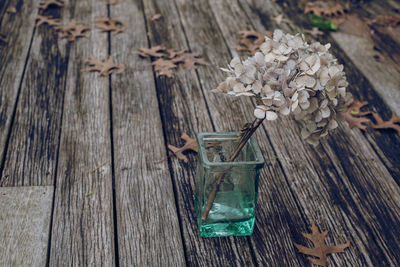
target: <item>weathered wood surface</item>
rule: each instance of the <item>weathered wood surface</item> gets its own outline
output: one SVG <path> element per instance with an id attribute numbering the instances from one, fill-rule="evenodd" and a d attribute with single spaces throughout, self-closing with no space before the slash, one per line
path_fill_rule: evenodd
<path id="1" fill-rule="evenodd" d="M 47 261 L 47 255 L 49 240 L 51 211 L 54 187 L 50 186 L 33 187 L 0 187 L 0 266 L 45 266 Z"/>
<path id="2" fill-rule="evenodd" d="M 2 1 L 0 8 L 0 34 L 4 34 L 7 40 L 7 44 L 0 43 L 0 134 L 0 173 L 4 165 L 4 156 L 7 148 L 11 123 L 14 117 L 14 108 L 17 102 L 22 77 L 25 72 L 25 68 L 26 60 L 28 56 L 32 37 L 34 30 L 34 24 L 31 22 L 36 14 L 34 10 L 39 1 L 37 0 L 33 1 L 29 0 L 19 4 L 17 0 L 12 1 Z M 0 178 L 0 184 L 5 183 L 8 176 L 3 174 Z M 11 7 L 15 7 L 16 13 L 6 12 Z"/>
<path id="3" fill-rule="evenodd" d="M 53 185 L 57 163 L 57 157 L 61 124 L 65 86 L 65 80 L 67 76 L 68 50 L 66 43 L 59 43 L 56 31 L 47 24 L 43 24 L 36 28 L 32 43 L 24 77 L 21 86 L 19 99 L 9 140 L 8 151 L 5 160 L 2 185 L 6 186 L 35 185 Z M 59 8 L 39 12 L 44 15 L 59 18 L 61 12 Z M 30 7 L 37 12 L 38 0 Z M 33 25 L 34 18 L 27 16 L 29 25 Z M 26 3 L 21 5 L 25 7 Z"/>
<path id="4" fill-rule="evenodd" d="M 57 174 L 52 227 L 50 257 L 50 266 L 114 266 L 115 260 L 113 214 L 111 155 L 111 142 L 110 131 L 111 127 L 109 89 L 109 78 L 100 76 L 98 72 L 88 73 L 82 72 L 85 60 L 92 56 L 104 59 L 108 57 L 108 41 L 107 34 L 93 29 L 89 33 L 89 38 L 76 39 L 71 45 L 69 58 L 72 63 L 68 65 L 63 117 L 62 124 L 58 170 Z M 73 18 L 84 25 L 91 25 L 96 17 L 101 16 L 106 17 L 108 12 L 105 4 L 99 4 L 97 0 L 89 1 L 69 1 L 63 9 L 62 20 L 65 24 Z M 67 42 L 66 39 L 59 42 Z"/>
<path id="5" fill-rule="evenodd" d="M 129 31 L 111 37 L 111 54 L 117 62 L 124 63 L 129 66 L 125 72 L 111 77 L 114 164 L 115 172 L 115 186 L 118 240 L 119 262 L 121 266 L 185 266 L 185 259 L 173 187 L 167 161 L 162 159 L 166 154 L 166 150 L 158 104 L 153 72 L 149 61 L 145 59 L 140 59 L 136 52 L 139 47 L 149 47 L 146 32 L 146 23 L 140 1 L 125 1 L 118 5 L 110 5 L 110 16 L 119 18 L 127 24 Z"/>
<path id="6" fill-rule="evenodd" d="M 250 266 L 254 265 L 250 249 L 246 238 L 231 238 L 203 239 L 199 237 L 194 205 L 194 194 L 196 157 L 189 155 L 189 164 L 183 164 L 175 158 L 169 160 L 177 195 L 178 208 L 180 215 L 187 262 L 189 266 Z M 175 77 L 171 79 L 156 75 L 156 81 L 157 91 L 166 140 L 168 144 L 182 144 L 181 135 L 185 131 L 190 137 L 201 131 L 210 131 L 214 130 L 203 95 L 196 71 L 186 71 L 179 67 L 176 72 Z M 181 27 L 179 14 L 173 1 L 156 0 L 152 1 L 144 1 L 145 18 L 150 19 L 154 14 L 162 13 L 162 21 L 148 22 L 149 37 L 151 46 L 162 45 L 167 47 L 185 50 L 190 48 Z"/>
<path id="7" fill-rule="evenodd" d="M 328 257 L 331 266 L 397 266 L 400 262 L 400 137 L 392 132 L 371 130 L 364 133 L 356 129 L 350 130 L 345 123 L 314 149 L 299 138 L 299 128 L 291 118 L 267 123 L 255 133 L 267 163 L 262 171 L 255 230 L 251 237 L 203 239 L 199 237 L 194 208 L 194 187 L 196 154 L 188 153 L 189 163 L 184 163 L 167 153 L 166 144 L 178 145 L 183 143 L 180 137 L 183 132 L 193 137 L 200 131 L 234 131 L 253 118 L 253 102 L 246 98 L 235 98 L 215 95 L 210 92 L 226 75 L 217 68 L 226 66 L 234 54 L 239 31 L 252 29 L 262 32 L 279 27 L 292 33 L 311 27 L 307 17 L 299 13 L 304 1 L 221 0 L 196 2 L 183 0 L 126 0 L 109 6 L 105 1 L 67 1 L 64 8 L 53 7 L 43 13 L 61 18 L 64 24 L 73 18 L 92 27 L 89 38 L 78 39 L 74 42 L 60 41 L 54 31 L 45 26 L 34 28 L 31 23 L 38 10 L 37 3 L 9 0 L 0 7 L 0 32 L 12 37 L 12 45 L 0 46 L 0 131 L 0 186 L 55 185 L 55 191 L 47 261 L 50 265 L 139 266 L 303 266 L 310 265 L 305 256 L 297 252 L 292 242 L 306 243 L 300 232 L 307 232 L 312 221 L 316 221 L 321 230 L 329 230 L 328 243 L 342 243 L 349 239 L 352 245 L 345 252 Z M 399 61 L 397 31 L 376 32 L 372 39 L 356 39 L 366 45 L 351 51 L 346 43 L 356 38 L 343 33 L 325 34 L 318 41 L 332 43 L 332 51 L 345 66 L 350 89 L 356 99 L 369 101 L 372 108 L 388 119 L 397 102 Z M 139 58 L 136 53 L 140 47 L 160 45 L 170 48 L 190 50 L 201 55 L 210 64 L 191 71 L 178 67 L 173 78 L 167 78 L 153 72 L 148 59 Z M 124 73 L 107 78 L 95 73 L 82 73 L 83 61 L 93 55 L 101 59 L 112 55 L 117 63 L 125 63 L 128 67 Z M 93 27 L 97 16 L 118 18 L 127 23 L 127 31 L 118 35 L 103 33 Z M 357 4 L 356 14 L 371 16 L 393 12 L 399 4 L 389 0 L 382 5 L 369 1 Z M 295 23 L 278 25 L 270 18 L 283 12 Z M 380 55 L 376 65 L 372 57 L 364 58 L 359 55 Z M 6 13 L 9 6 L 16 6 L 17 13 Z M 162 18 L 156 20 L 149 19 L 159 12 Z M 382 88 L 392 89 L 391 98 Z"/>

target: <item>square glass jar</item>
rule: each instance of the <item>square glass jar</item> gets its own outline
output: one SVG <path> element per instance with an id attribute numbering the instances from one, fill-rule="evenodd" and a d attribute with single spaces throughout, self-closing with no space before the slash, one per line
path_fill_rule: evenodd
<path id="1" fill-rule="evenodd" d="M 199 151 L 196 180 L 195 204 L 197 219 L 201 237 L 242 236 L 251 235 L 253 231 L 257 201 L 260 169 L 264 166 L 264 159 L 255 138 L 251 137 L 234 162 L 227 161 L 233 153 L 238 143 L 238 133 L 234 132 L 204 132 L 198 134 L 197 139 Z M 217 191 L 211 208 L 205 219 L 203 219 L 209 197 L 211 192 L 215 189 L 217 181 L 222 177 L 222 179 Z"/>

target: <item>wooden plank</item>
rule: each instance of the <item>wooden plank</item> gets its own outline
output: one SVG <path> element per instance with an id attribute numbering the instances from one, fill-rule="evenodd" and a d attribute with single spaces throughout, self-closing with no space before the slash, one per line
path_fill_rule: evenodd
<path id="1" fill-rule="evenodd" d="M 376 55 L 373 44 L 368 39 L 350 34 L 338 32 L 335 32 L 330 34 L 340 47 L 345 52 L 371 84 L 379 95 L 391 109 L 395 113 L 399 115 L 400 113 L 400 91 L 398 87 L 400 83 L 400 71 L 387 60 L 383 58 L 378 61 L 373 57 Z"/>
<path id="2" fill-rule="evenodd" d="M 341 160 L 345 154 L 349 159 L 352 155 L 351 151 L 355 151 L 361 158 L 356 161 L 350 160 L 351 164 L 339 161 L 325 161 L 323 155 L 328 152 L 323 150 L 316 155 L 313 149 L 308 146 L 304 146 L 299 137 L 299 129 L 291 122 L 285 119 L 281 121 L 279 127 L 269 127 L 268 131 L 275 150 L 285 158 L 281 162 L 289 180 L 289 184 L 309 217 L 323 221 L 329 226 L 324 228 L 336 231 L 335 236 L 339 236 L 349 232 L 357 243 L 357 248 L 350 248 L 349 252 L 338 257 L 334 256 L 335 261 L 340 257 L 344 256 L 345 262 L 354 261 L 370 265 L 386 262 L 393 263 L 399 256 L 397 251 L 389 246 L 395 244 L 398 248 L 398 239 L 392 237 L 397 228 L 399 217 L 399 207 L 396 203 L 399 195 L 399 187 L 395 184 L 387 170 L 369 145 L 358 131 L 354 131 L 342 126 L 340 130 L 327 140 L 323 141 L 324 149 L 328 149 L 326 145 L 327 141 Z M 272 2 L 264 3 L 249 7 L 245 1 L 240 1 L 252 21 L 258 21 L 257 15 L 251 10 L 257 10 L 266 23 L 270 15 L 275 15 L 281 11 Z M 351 188 L 360 195 L 371 190 L 367 185 L 373 185 L 375 191 L 371 201 L 354 201 L 354 196 L 349 197 L 348 193 L 337 194 L 345 181 L 356 181 L 363 186 Z M 381 217 L 388 221 L 392 228 L 385 230 L 381 233 L 374 231 L 375 226 L 379 228 L 379 223 L 362 216 L 366 213 L 375 217 Z M 340 178 L 335 184 L 332 178 L 340 167 L 346 170 L 345 176 Z M 347 140 L 346 149 L 338 146 L 343 140 Z M 259 28 L 260 22 L 255 22 L 256 30 L 261 32 L 266 29 Z M 359 230 L 362 221 L 365 225 L 362 231 Z M 376 252 L 377 247 L 382 250 L 381 254 Z M 291 140 L 289 147 L 285 140 Z M 340 138 L 335 135 L 343 135 L 345 138 Z M 357 175 L 355 169 L 361 170 Z M 299 31 L 294 26 L 293 31 Z M 388 189 L 390 193 L 383 193 Z M 355 134 L 356 138 L 349 137 Z M 353 259 L 345 259 L 353 256 Z M 330 203 L 335 203 L 334 207 Z M 363 180 L 367 180 L 366 184 Z"/>
<path id="3" fill-rule="evenodd" d="M 42 186 L 40 187 L 0 187 L 0 266 L 45 266 L 47 258 L 47 250 L 49 239 L 51 211 L 52 206 L 53 192 L 53 186 Z"/>
<path id="4" fill-rule="evenodd" d="M 0 163 L 3 163 L 7 141 L 14 111 L 27 57 L 28 57 L 30 44 L 34 30 L 34 26 L 32 22 L 33 18 L 36 14 L 35 8 L 39 0 L 31 1 L 24 1 L 22 5 L 17 5 L 18 0 L 12 1 L 4 1 L 1 10 L 1 15 L 0 33 L 5 35 L 8 41 L 8 44 L 0 44 L 0 121 Z M 5 12 L 11 6 L 16 7 L 16 13 Z M 0 178 L 1 183 L 8 177 L 4 175 Z"/>
<path id="5" fill-rule="evenodd" d="M 119 265 L 124 266 L 185 266 L 185 258 L 171 177 L 168 168 L 168 162 L 164 161 L 154 164 L 167 154 L 159 110 L 153 71 L 151 65 L 147 60 L 139 59 L 135 52 L 140 47 L 148 47 L 145 23 L 142 6 L 131 1 L 125 1 L 117 5 L 110 6 L 111 17 L 116 17 L 126 23 L 127 29 L 123 34 L 111 35 L 111 55 L 119 62 L 125 62 L 130 66 L 124 73 L 111 77 L 113 134 L 116 202 L 118 231 Z"/>
<path id="6" fill-rule="evenodd" d="M 56 186 L 50 256 L 50 266 L 111 266 L 115 264 L 113 220 L 111 154 L 109 95 L 109 80 L 98 73 L 83 73 L 84 61 L 91 56 L 103 59 L 107 58 L 108 50 L 107 34 L 94 29 L 89 33 L 91 37 L 79 39 L 71 43 L 66 88 L 59 159 Z M 63 10 L 63 24 L 74 18 L 79 22 L 91 26 L 95 17 L 107 17 L 107 5 L 96 0 L 90 1 L 68 1 L 68 5 Z"/>
<path id="7" fill-rule="evenodd" d="M 190 154 L 188 164 L 184 163 L 174 158 L 169 161 L 174 183 L 176 190 L 176 195 L 181 222 L 187 265 L 192 266 L 254 266 L 253 258 L 246 238 L 214 238 L 208 239 L 200 238 L 195 215 L 194 200 L 195 175 L 196 157 Z M 187 71 L 179 67 L 173 78 L 167 78 L 156 74 L 156 83 L 161 115 L 165 136 L 167 143 L 177 145 L 182 143 L 180 136 L 184 132 L 193 137 L 200 131 L 213 131 L 213 126 L 195 70 Z M 167 47 L 185 50 L 189 48 L 183 31 L 180 25 L 180 19 L 174 1 L 152 0 L 154 1 L 143 1 L 145 14 L 148 21 L 149 38 L 151 46 L 162 45 Z M 159 12 L 163 17 L 158 21 L 149 21 L 151 17 Z M 165 156 L 160 156 L 158 160 L 162 160 Z M 201 53 L 201 51 L 192 51 Z"/>
<path id="8" fill-rule="evenodd" d="M 3 186 L 38 185 L 53 185 L 55 174 L 63 107 L 63 101 L 65 89 L 65 80 L 67 75 L 68 55 L 69 51 L 65 42 L 60 42 L 56 31 L 46 24 L 43 24 L 36 29 L 24 78 L 22 82 L 19 100 L 11 133 L 3 171 Z M 60 18 L 61 8 L 52 8 L 42 14 L 56 18 Z M 29 25 L 33 24 L 34 19 L 30 17 Z M 35 5 L 31 12 L 36 13 Z"/>
<path id="9" fill-rule="evenodd" d="M 239 24 L 236 20 L 241 16 L 231 11 L 229 2 L 222 6 L 220 1 L 213 1 L 209 4 L 205 2 L 200 6 L 188 1 L 177 1 L 177 6 L 186 35 L 191 49 L 205 57 L 210 65 L 198 68 L 199 79 L 203 89 L 213 122 L 217 131 L 236 131 L 242 127 L 244 123 L 254 120 L 252 108 L 253 105 L 249 99 L 228 97 L 211 93 L 210 89 L 214 88 L 225 78 L 225 74 L 214 67 L 216 66 L 224 67 L 230 62 L 231 56 L 225 44 L 222 27 L 233 28 L 247 22 L 244 18 Z M 297 209 L 297 204 L 287 184 L 285 176 L 277 160 L 277 156 L 266 135 L 265 131 L 257 130 L 256 135 L 266 162 L 266 167 L 261 171 L 259 194 L 255 230 L 250 239 L 252 248 L 259 266 L 303 266 L 307 264 L 306 260 L 296 252 L 292 242 L 299 239 L 302 231 L 307 231 L 302 211 Z M 217 16 L 223 17 L 224 25 L 218 25 Z M 214 9 L 219 15 L 213 14 Z"/>

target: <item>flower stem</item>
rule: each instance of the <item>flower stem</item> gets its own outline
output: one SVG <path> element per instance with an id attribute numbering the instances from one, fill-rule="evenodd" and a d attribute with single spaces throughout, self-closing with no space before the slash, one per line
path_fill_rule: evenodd
<path id="1" fill-rule="evenodd" d="M 254 133 L 259 126 L 260 126 L 264 119 L 255 119 L 252 123 L 251 125 L 241 137 L 241 138 L 236 148 L 233 153 L 230 157 L 228 161 L 228 162 L 232 162 L 236 159 L 247 142 Z M 204 221 L 206 220 L 211 209 L 217 193 L 219 190 L 220 185 L 222 182 L 225 176 L 227 169 L 226 171 L 221 173 L 218 175 L 212 191 L 210 193 L 207 200 L 207 205 L 202 215 L 202 220 Z"/>

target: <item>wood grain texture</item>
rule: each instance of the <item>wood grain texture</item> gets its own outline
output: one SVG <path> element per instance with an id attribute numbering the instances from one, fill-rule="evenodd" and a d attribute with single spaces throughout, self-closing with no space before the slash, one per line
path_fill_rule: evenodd
<path id="1" fill-rule="evenodd" d="M 173 177 L 181 222 L 187 265 L 192 266 L 253 266 L 254 264 L 251 252 L 247 238 L 214 238 L 206 239 L 200 237 L 195 214 L 194 199 L 196 157 L 192 153 L 188 153 L 189 163 L 184 163 L 175 158 L 170 159 L 170 169 Z M 179 66 L 173 78 L 166 78 L 156 74 L 156 82 L 158 97 L 166 140 L 168 144 L 178 145 L 183 143 L 179 136 L 184 132 L 193 137 L 200 131 L 213 131 L 213 126 L 195 70 L 188 71 Z M 148 24 L 149 37 L 151 46 L 162 45 L 171 48 L 185 50 L 189 48 L 174 1 L 144 1 L 144 9 Z M 148 21 L 156 13 L 161 13 L 162 17 L 159 21 Z"/>
<path id="2" fill-rule="evenodd" d="M 364 150 L 359 153 L 360 159 L 356 164 L 353 160 L 353 169 L 363 169 L 357 176 L 347 165 L 346 175 L 341 179 L 361 182 L 364 178 L 374 185 L 376 193 L 385 204 L 372 201 L 365 205 L 365 201 L 359 203 L 337 197 L 341 181 L 335 184 L 329 176 L 333 174 L 326 170 L 336 169 L 340 166 L 346 166 L 346 162 L 342 162 L 342 157 L 338 156 L 341 160 L 336 162 L 323 161 L 320 156 L 315 156 L 313 150 L 306 146 L 302 146 L 300 141 L 297 145 L 299 137 L 299 130 L 295 127 L 286 125 L 287 121 L 282 119 L 282 124 L 278 129 L 274 127 L 268 128 L 276 152 L 285 154 L 286 161 L 282 161 L 282 165 L 290 180 L 290 185 L 300 201 L 301 205 L 310 216 L 324 220 L 331 220 L 332 225 L 328 229 L 343 229 L 347 227 L 346 232 L 351 234 L 355 240 L 359 240 L 361 220 L 365 223 L 362 240 L 370 240 L 364 244 L 358 243 L 357 251 L 353 251 L 356 261 L 371 265 L 386 262 L 393 265 L 393 258 L 398 257 L 396 250 L 391 248 L 389 244 L 398 243 L 393 240 L 391 230 L 381 233 L 372 231 L 378 225 L 376 221 L 362 218 L 361 214 L 368 213 L 366 210 L 369 205 L 373 206 L 375 216 L 382 216 L 382 214 L 398 214 L 398 205 L 395 204 L 399 194 L 399 189 L 393 181 L 389 181 L 390 193 L 382 193 L 388 189 L 375 179 L 371 174 L 376 173 L 382 177 L 391 180 L 392 178 L 381 161 L 375 160 L 373 165 L 368 159 L 368 155 L 376 159 L 376 154 L 368 143 L 357 130 L 353 131 L 342 127 L 340 133 L 347 137 L 336 140 L 335 133 L 332 137 L 327 139 L 334 150 L 339 155 L 343 153 L 337 145 L 346 140 L 346 150 Z M 250 18 L 257 18 L 252 11 L 257 10 L 264 13 L 264 17 L 274 15 L 280 11 L 272 4 L 266 6 L 264 2 L 259 10 L 254 7 L 246 9 Z M 290 149 L 283 140 L 291 140 L 291 145 L 296 142 L 296 150 Z M 392 227 L 396 228 L 397 218 L 390 220 Z M 376 254 L 376 247 L 380 247 L 384 252 Z M 363 192 L 367 188 L 357 188 L 358 192 Z M 384 240 L 377 238 L 383 234 L 385 236 Z M 348 137 L 352 134 L 357 135 L 354 139 Z M 241 0 L 243 6 L 248 4 Z M 260 31 L 265 29 L 255 28 Z M 336 203 L 331 208 L 331 203 Z M 324 151 L 318 154 L 323 155 Z M 331 186 L 326 187 L 327 183 Z M 320 210 L 323 206 L 324 211 Z M 353 211 L 349 212 L 350 207 Z"/>
<path id="3" fill-rule="evenodd" d="M 185 258 L 171 177 L 167 161 L 155 162 L 166 156 L 166 150 L 157 97 L 153 72 L 149 60 L 141 59 L 136 53 L 139 47 L 148 47 L 145 23 L 142 7 L 139 1 L 125 1 L 117 5 L 110 6 L 110 17 L 116 17 L 125 22 L 128 30 L 121 34 L 111 36 L 111 54 L 117 62 L 127 64 L 128 68 L 124 73 L 111 77 L 113 134 L 115 173 L 115 183 L 118 235 L 119 261 L 120 266 L 186 266 Z"/>
<path id="4" fill-rule="evenodd" d="M 49 238 L 50 222 L 53 194 L 54 188 L 51 186 L 43 186 L 39 187 L 0 187 L 0 266 L 46 266 L 47 250 Z"/>
<path id="5" fill-rule="evenodd" d="M 0 162 L 2 163 L 5 155 L 5 151 L 14 109 L 16 103 L 21 81 L 23 74 L 26 60 L 28 56 L 30 44 L 34 30 L 34 26 L 32 22 L 33 18 L 36 14 L 35 7 L 39 1 L 19 1 L 16 0 L 12 1 L 2 1 L 2 6 L 0 7 L 1 15 L 0 33 L 6 36 L 8 44 L 0 44 Z M 16 8 L 17 13 L 10 13 L 5 11 L 11 6 Z M 8 178 L 5 174 L 0 177 L 0 184 Z"/>
<path id="6" fill-rule="evenodd" d="M 24 78 L 22 82 L 20 95 L 13 124 L 3 172 L 4 181 L 2 182 L 3 186 L 40 185 L 53 185 L 55 174 L 63 107 L 63 102 L 67 72 L 68 56 L 68 48 L 66 42 L 60 42 L 56 31 L 45 23 L 36 29 Z M 45 11 L 44 15 L 60 18 L 61 12 L 60 8 L 53 8 Z M 30 25 L 34 24 L 32 16 L 28 16 Z M 37 9 L 33 8 L 31 12 L 36 13 Z"/>
<path id="7" fill-rule="evenodd" d="M 50 256 L 50 266 L 113 266 L 115 262 L 112 199 L 111 143 L 110 130 L 109 91 L 109 81 L 107 77 L 102 77 L 97 73 L 86 73 L 81 71 L 84 67 L 83 62 L 91 56 L 104 59 L 108 56 L 108 47 L 107 34 L 92 29 L 89 38 L 83 38 L 71 43 L 70 56 L 71 64 L 68 65 L 68 78 L 66 82 L 66 87 L 58 170 L 57 174 Z M 73 18 L 79 22 L 90 26 L 97 16 L 107 17 L 107 4 L 101 4 L 96 0 L 90 1 L 68 1 L 68 6 L 64 7 L 62 16 L 64 24 Z"/>
<path id="8" fill-rule="evenodd" d="M 375 53 L 373 43 L 362 37 L 340 32 L 330 33 L 333 38 L 340 47 L 345 52 L 371 84 L 379 95 L 391 109 L 395 114 L 400 115 L 400 92 L 399 88 L 400 80 L 400 71 L 387 60 L 383 58 L 378 61 L 374 58 Z"/>
<path id="9" fill-rule="evenodd" d="M 224 80 L 226 74 L 215 68 L 215 66 L 225 67 L 230 61 L 231 57 L 229 49 L 224 45 L 225 41 L 222 33 L 225 26 L 234 28 L 241 24 L 237 22 L 238 17 L 235 12 L 231 13 L 230 4 L 220 5 L 222 1 L 213 1 L 209 4 L 205 2 L 200 6 L 187 1 L 177 1 L 177 7 L 180 13 L 182 22 L 191 50 L 197 52 L 204 56 L 210 65 L 201 67 L 197 70 L 211 116 L 217 131 L 236 131 L 242 127 L 244 123 L 254 120 L 253 105 L 249 99 L 228 97 L 211 93 L 210 90 L 216 87 L 220 81 Z M 266 166 L 262 171 L 260 179 L 260 186 L 255 229 L 253 234 L 250 238 L 252 248 L 256 257 L 256 261 L 259 266 L 298 266 L 305 265 L 306 261 L 295 251 L 291 241 L 301 237 L 300 232 L 306 230 L 304 216 L 293 198 L 281 168 L 277 160 L 277 156 L 272 148 L 264 131 L 260 129 L 255 133 L 266 161 Z M 223 25 L 218 23 L 219 14 L 224 14 Z M 298 232 L 292 230 L 298 228 Z"/>

